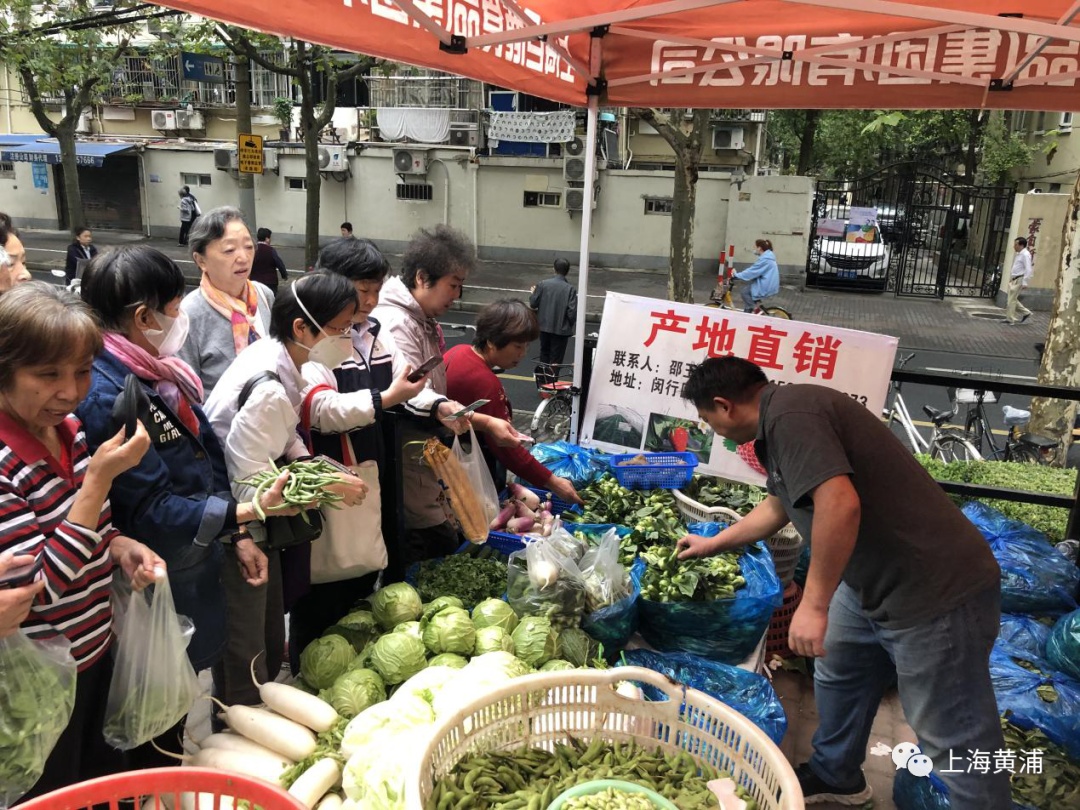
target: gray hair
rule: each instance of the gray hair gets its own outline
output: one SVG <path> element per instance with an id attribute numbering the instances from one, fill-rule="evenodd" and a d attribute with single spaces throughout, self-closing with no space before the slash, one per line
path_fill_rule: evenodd
<path id="1" fill-rule="evenodd" d="M 248 227 L 242 213 L 238 208 L 231 206 L 220 206 L 206 212 L 199 216 L 191 227 L 189 235 L 189 244 L 192 254 L 205 254 L 207 248 L 210 243 L 222 238 L 229 222 L 238 220 Z"/>

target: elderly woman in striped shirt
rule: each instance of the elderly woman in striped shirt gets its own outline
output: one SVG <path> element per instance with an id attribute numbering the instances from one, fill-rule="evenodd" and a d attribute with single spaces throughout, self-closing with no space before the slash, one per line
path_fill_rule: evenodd
<path id="1" fill-rule="evenodd" d="M 31 281 L 0 297 L 0 551 L 43 557 L 44 586 L 20 629 L 29 638 L 67 637 L 78 669 L 75 706 L 70 722 L 49 758 L 42 777 L 27 796 L 35 796 L 81 780 L 122 770 L 125 762 L 103 740 L 104 709 L 111 678 L 112 613 L 109 596 L 114 571 L 119 568 L 138 590 L 151 583 L 164 562 L 146 546 L 120 534 L 112 527 L 107 494 L 114 478 L 137 463 L 149 447 L 149 437 L 141 424 L 127 442 L 122 429 L 90 456 L 80 422 L 71 414 L 90 388 L 92 360 L 104 343 L 96 321 L 84 303 L 50 285 Z"/>

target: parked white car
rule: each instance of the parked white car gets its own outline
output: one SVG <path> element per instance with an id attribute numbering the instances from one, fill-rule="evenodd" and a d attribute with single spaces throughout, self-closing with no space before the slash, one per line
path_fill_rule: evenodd
<path id="1" fill-rule="evenodd" d="M 817 272 L 822 275 L 843 279 L 865 278 L 882 280 L 887 277 L 890 257 L 888 247 L 882 240 L 879 229 L 874 229 L 872 241 L 848 241 L 842 236 L 822 236 L 816 249 L 817 255 Z"/>

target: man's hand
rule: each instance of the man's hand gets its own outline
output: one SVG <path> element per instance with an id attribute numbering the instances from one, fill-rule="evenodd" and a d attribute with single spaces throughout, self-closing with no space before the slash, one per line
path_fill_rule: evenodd
<path id="1" fill-rule="evenodd" d="M 453 431 L 455 434 L 460 435 L 467 432 L 472 422 L 473 412 L 453 420 L 448 419 L 450 416 L 466 407 L 455 401 L 446 400 L 440 403 L 437 410 L 437 417 L 443 425 Z"/>
<path id="2" fill-rule="evenodd" d="M 693 534 L 687 534 L 678 540 L 676 545 L 679 560 L 710 556 L 725 550 L 721 536 L 705 537 Z"/>
<path id="3" fill-rule="evenodd" d="M 116 536 L 110 543 L 110 552 L 113 562 L 123 570 L 135 591 L 140 591 L 166 574 L 166 563 L 146 545 L 126 536 Z"/>
<path id="4" fill-rule="evenodd" d="M 15 588 L 0 589 L 0 639 L 14 634 L 28 615 L 34 599 L 43 589 L 45 585 L 44 577 L 39 576 L 36 580 L 27 585 Z M 32 564 L 35 558 L 31 555 L 15 555 L 10 551 L 0 554 L 0 575 L 11 569 Z"/>
<path id="5" fill-rule="evenodd" d="M 790 624 L 788 643 L 790 648 L 796 655 L 806 657 L 824 657 L 826 653 L 824 642 L 828 619 L 828 608 L 821 609 L 803 602 L 797 609 Z"/>
<path id="6" fill-rule="evenodd" d="M 237 559 L 238 564 L 247 584 L 253 587 L 264 585 L 268 580 L 268 561 L 264 553 L 259 549 L 251 538 L 244 538 L 234 542 L 233 546 Z"/>
<path id="7" fill-rule="evenodd" d="M 583 502 L 570 480 L 554 475 L 553 475 L 546 483 L 546 488 L 551 491 L 554 495 L 565 501 L 583 506 Z"/>
<path id="8" fill-rule="evenodd" d="M 487 417 L 482 423 L 478 422 L 477 427 L 486 433 L 490 441 L 499 446 L 506 447 L 520 446 L 522 437 L 509 421 L 493 417 Z"/>
<path id="9" fill-rule="evenodd" d="M 381 400 L 384 408 L 389 408 L 412 399 L 420 393 L 424 388 L 429 375 L 425 375 L 415 382 L 410 382 L 407 378 L 413 371 L 412 366 L 407 364 L 401 371 L 388 388 L 382 392 Z"/>

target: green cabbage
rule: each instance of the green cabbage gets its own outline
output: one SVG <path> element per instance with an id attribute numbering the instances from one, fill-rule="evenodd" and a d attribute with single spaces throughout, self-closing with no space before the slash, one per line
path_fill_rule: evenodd
<path id="1" fill-rule="evenodd" d="M 577 667 L 583 667 L 587 666 L 601 656 L 601 645 L 584 631 L 579 628 L 568 628 L 560 633 L 558 637 L 557 652 L 558 657 L 567 660 Z"/>
<path id="2" fill-rule="evenodd" d="M 374 635 L 377 630 L 377 624 L 371 611 L 365 610 L 354 610 L 338 621 L 337 624 L 343 626 L 352 628 L 363 631 L 369 631 Z"/>
<path id="3" fill-rule="evenodd" d="M 474 626 L 478 629 L 491 626 L 500 626 L 509 633 L 513 632 L 518 623 L 517 615 L 511 606 L 501 599 L 485 599 L 475 606 L 472 612 L 472 619 Z"/>
<path id="4" fill-rule="evenodd" d="M 349 721 L 344 730 L 340 747 L 343 756 L 350 757 L 371 744 L 381 747 L 386 737 L 417 729 L 425 729 L 435 722 L 435 716 L 430 705 L 421 698 L 411 694 L 396 696 L 392 701 L 384 701 L 368 708 Z M 386 748 L 381 755 L 385 757 Z"/>
<path id="5" fill-rule="evenodd" d="M 439 596 L 430 602 L 423 604 L 422 618 L 425 619 L 429 618 L 447 607 L 464 608 L 464 603 L 458 597 L 452 596 Z"/>
<path id="6" fill-rule="evenodd" d="M 448 607 L 433 615 L 428 621 L 423 630 L 423 643 L 433 654 L 452 653 L 469 656 L 473 651 L 476 633 L 468 612 L 461 608 Z"/>
<path id="7" fill-rule="evenodd" d="M 474 654 L 478 655 L 495 651 L 505 651 L 513 654 L 515 650 L 513 641 L 509 632 L 498 626 L 489 626 L 477 630 L 474 649 Z"/>
<path id="8" fill-rule="evenodd" d="M 378 630 L 374 626 L 369 630 L 361 630 L 354 627 L 350 627 L 342 625 L 333 625 L 322 634 L 323 636 L 338 635 L 344 638 L 350 642 L 356 652 L 360 652 L 370 641 L 378 635 Z"/>
<path id="9" fill-rule="evenodd" d="M 463 668 L 468 664 L 468 660 L 464 657 L 453 653 L 442 653 L 431 658 L 428 663 L 428 668 L 439 667 L 449 667 L 455 669 L 459 669 Z"/>
<path id="10" fill-rule="evenodd" d="M 431 707 L 425 700 L 412 694 L 394 695 L 392 700 L 377 704 L 358 715 L 345 727 L 340 748 L 343 755 L 348 757 L 342 776 L 342 788 L 355 807 L 361 810 L 404 810 L 405 781 L 410 769 L 424 750 L 430 736 L 435 717 Z"/>
<path id="11" fill-rule="evenodd" d="M 422 630 L 420 621 L 407 621 L 399 624 L 390 632 L 397 633 L 406 633 L 414 636 L 419 639 L 422 639 Z"/>
<path id="12" fill-rule="evenodd" d="M 421 699 L 432 705 L 435 697 L 442 688 L 457 674 L 458 670 L 447 666 L 434 666 L 429 664 L 429 666 L 411 677 L 397 688 L 390 701 L 396 701 L 410 695 Z"/>
<path id="13" fill-rule="evenodd" d="M 437 718 L 441 720 L 465 706 L 481 695 L 504 684 L 511 679 L 530 673 L 529 667 L 508 652 L 498 651 L 474 657 L 465 668 L 454 673 L 451 679 L 436 693 L 433 705 Z"/>
<path id="14" fill-rule="evenodd" d="M 572 670 L 577 668 L 573 664 L 563 659 L 551 659 L 539 668 L 539 671 L 544 672 L 553 671 Z"/>
<path id="15" fill-rule="evenodd" d="M 316 639 L 303 650 L 300 657 L 301 676 L 308 684 L 316 689 L 326 689 L 333 685 L 337 678 L 350 668 L 351 663 L 357 654 L 352 644 L 341 636 L 335 634 Z"/>
<path id="16" fill-rule="evenodd" d="M 351 669 L 340 676 L 329 690 L 327 697 L 328 701 L 341 716 L 347 719 L 351 719 L 369 707 L 386 699 L 386 686 L 378 673 L 370 669 Z"/>
<path id="17" fill-rule="evenodd" d="M 541 617 L 526 617 L 521 619 L 512 636 L 516 656 L 527 665 L 533 667 L 539 667 L 556 655 L 557 636 L 548 619 Z"/>
<path id="18" fill-rule="evenodd" d="M 401 683 L 427 666 L 426 651 L 422 641 L 410 633 L 390 633 L 381 637 L 374 645 L 371 656 L 371 664 L 388 685 Z"/>
<path id="19" fill-rule="evenodd" d="M 406 583 L 400 582 L 386 586 L 377 591 L 371 598 L 372 612 L 375 619 L 379 626 L 385 630 L 390 630 L 402 622 L 418 620 L 422 612 L 422 603 L 419 595 L 415 589 Z"/>

